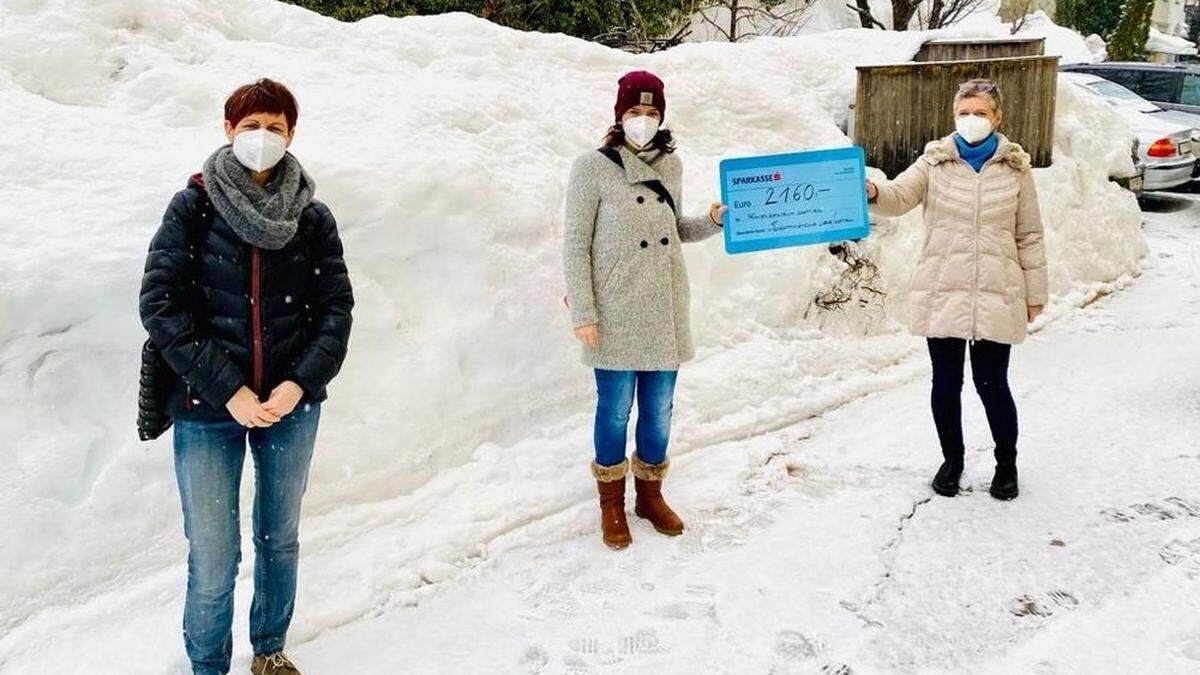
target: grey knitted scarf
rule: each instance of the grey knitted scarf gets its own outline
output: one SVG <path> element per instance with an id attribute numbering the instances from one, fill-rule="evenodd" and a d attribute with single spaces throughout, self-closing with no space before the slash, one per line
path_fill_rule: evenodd
<path id="1" fill-rule="evenodd" d="M 242 240 L 256 247 L 271 250 L 281 249 L 295 236 L 302 211 L 312 200 L 315 190 L 315 183 L 292 154 L 288 152 L 276 167 L 274 175 L 264 188 L 253 182 L 251 171 L 238 162 L 230 146 L 226 145 L 214 152 L 203 165 L 203 176 L 206 190 L 216 210 Z"/>

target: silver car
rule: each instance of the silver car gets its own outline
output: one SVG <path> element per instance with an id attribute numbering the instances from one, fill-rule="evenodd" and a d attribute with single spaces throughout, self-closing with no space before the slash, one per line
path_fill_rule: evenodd
<path id="1" fill-rule="evenodd" d="M 1193 124 L 1189 114 L 1175 111 L 1168 112 L 1124 87 L 1095 75 L 1083 73 L 1064 72 L 1059 75 L 1105 101 L 1126 119 L 1135 138 L 1133 153 L 1135 161 L 1145 165 L 1144 186 L 1145 191 L 1168 190 L 1188 185 L 1196 177 L 1198 153 L 1200 153 L 1200 128 Z"/>

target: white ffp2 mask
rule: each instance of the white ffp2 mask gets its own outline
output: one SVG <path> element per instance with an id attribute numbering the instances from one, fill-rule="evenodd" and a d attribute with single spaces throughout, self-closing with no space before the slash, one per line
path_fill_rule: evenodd
<path id="1" fill-rule="evenodd" d="M 659 120 L 648 116 L 636 116 L 623 121 L 622 126 L 626 137 L 635 147 L 644 148 L 652 142 L 659 130 Z"/>
<path id="2" fill-rule="evenodd" d="M 261 128 L 240 133 L 235 136 L 232 145 L 232 149 L 235 156 L 241 164 L 252 171 L 261 172 L 271 169 L 282 159 L 286 152 L 287 140 L 280 135 Z"/>
<path id="3" fill-rule="evenodd" d="M 974 115 L 966 115 L 956 118 L 956 130 L 959 136 L 969 144 L 975 144 L 980 142 L 987 138 L 993 131 L 991 123 L 985 118 Z"/>

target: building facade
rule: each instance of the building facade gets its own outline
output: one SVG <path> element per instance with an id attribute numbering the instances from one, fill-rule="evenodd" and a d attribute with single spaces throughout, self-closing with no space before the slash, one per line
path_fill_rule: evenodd
<path id="1" fill-rule="evenodd" d="M 1170 36 L 1186 37 L 1188 33 L 1188 25 L 1185 10 L 1188 0 L 1156 0 L 1151 21 L 1153 26 L 1163 33 Z"/>

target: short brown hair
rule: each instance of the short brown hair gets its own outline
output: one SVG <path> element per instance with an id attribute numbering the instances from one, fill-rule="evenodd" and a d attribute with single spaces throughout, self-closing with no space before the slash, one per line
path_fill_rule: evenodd
<path id="1" fill-rule="evenodd" d="M 262 78 L 251 84 L 244 85 L 235 90 L 226 100 L 224 108 L 225 119 L 235 127 L 247 116 L 259 113 L 282 114 L 287 120 L 289 132 L 294 129 L 298 118 L 298 105 L 295 98 L 288 88 L 281 83 L 267 78 Z"/>

